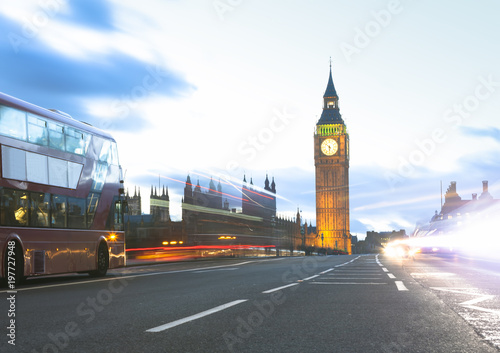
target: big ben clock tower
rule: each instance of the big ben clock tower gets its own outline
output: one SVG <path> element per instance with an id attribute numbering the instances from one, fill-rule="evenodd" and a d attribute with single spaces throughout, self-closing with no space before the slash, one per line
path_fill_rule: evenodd
<path id="1" fill-rule="evenodd" d="M 317 245 L 330 250 L 335 249 L 345 251 L 351 255 L 351 244 L 349 210 L 349 137 L 338 107 L 338 97 L 333 82 L 330 63 L 330 75 L 324 97 L 323 111 L 316 125 L 314 137 L 314 150 L 316 185 L 316 207 Z"/>

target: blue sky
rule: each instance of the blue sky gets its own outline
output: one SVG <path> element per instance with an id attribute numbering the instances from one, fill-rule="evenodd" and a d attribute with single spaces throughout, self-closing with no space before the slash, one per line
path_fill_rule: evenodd
<path id="1" fill-rule="evenodd" d="M 445 190 L 451 181 L 457 181 L 458 192 L 465 200 L 482 191 L 482 180 L 488 180 L 493 197 L 500 197 L 499 171 L 500 123 L 500 46 L 500 5 L 495 1 L 382 1 L 280 0 L 270 1 L 230 0 L 176 1 L 79 1 L 45 0 L 10 4 L 0 9 L 0 91 L 44 107 L 59 109 L 112 133 L 116 137 L 129 191 L 138 186 L 146 198 L 152 184 L 169 186 L 172 215 L 179 215 L 183 183 L 188 173 L 206 187 L 210 177 L 228 179 L 237 187 L 245 174 L 261 187 L 267 174 L 276 179 L 279 212 L 292 217 L 299 206 L 305 219 L 314 223 L 315 211 L 313 145 L 314 127 L 321 113 L 322 97 L 327 84 L 330 56 L 341 113 L 350 133 L 351 149 L 350 182 L 352 233 L 363 234 L 368 230 L 384 231 L 404 228 L 410 233 L 418 220 L 430 218 L 440 206 L 440 182 Z M 224 184 L 224 192 L 238 194 L 237 188 Z"/>

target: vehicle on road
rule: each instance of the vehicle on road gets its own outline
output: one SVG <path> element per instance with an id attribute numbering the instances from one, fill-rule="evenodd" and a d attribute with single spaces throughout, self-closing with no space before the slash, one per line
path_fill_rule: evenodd
<path id="1" fill-rule="evenodd" d="M 125 265 L 125 239 L 123 229 L 123 180 L 115 140 L 107 133 L 77 120 L 62 112 L 44 109 L 0 92 L 0 152 L 1 164 L 0 187 L 0 276 L 11 281 L 19 282 L 24 277 L 75 272 L 86 272 L 98 276 L 106 275 L 107 269 Z"/>

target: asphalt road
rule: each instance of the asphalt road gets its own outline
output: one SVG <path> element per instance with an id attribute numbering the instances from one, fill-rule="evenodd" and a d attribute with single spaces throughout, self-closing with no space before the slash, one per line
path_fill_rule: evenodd
<path id="1" fill-rule="evenodd" d="M 84 276 L 66 276 L 29 280 L 13 294 L 1 291 L 0 317 L 4 333 L 0 339 L 0 352 L 304 352 L 499 352 L 500 342 L 500 271 L 498 264 L 480 262 L 451 256 L 419 255 L 413 260 L 391 259 L 381 255 L 215 260 L 141 266 L 111 270 L 106 278 L 94 279 Z M 11 296 L 15 296 L 15 342 L 9 335 Z"/>

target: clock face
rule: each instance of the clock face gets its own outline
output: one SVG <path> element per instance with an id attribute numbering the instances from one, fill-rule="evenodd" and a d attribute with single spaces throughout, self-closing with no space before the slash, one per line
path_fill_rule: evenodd
<path id="1" fill-rule="evenodd" d="M 333 139 L 329 138 L 324 140 L 321 145 L 321 150 L 325 155 L 330 156 L 334 155 L 337 151 L 338 150 L 338 146 L 337 142 Z"/>

